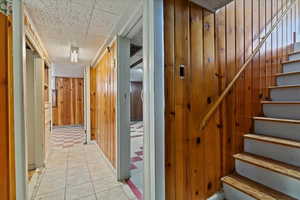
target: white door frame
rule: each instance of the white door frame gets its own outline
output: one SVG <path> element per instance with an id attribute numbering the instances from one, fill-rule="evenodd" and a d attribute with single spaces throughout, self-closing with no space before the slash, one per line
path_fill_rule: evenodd
<path id="1" fill-rule="evenodd" d="M 129 39 L 119 36 L 118 35 L 116 41 L 117 47 L 117 58 L 116 61 L 118 62 L 113 64 L 116 66 L 117 74 L 117 95 L 116 116 L 117 144 L 116 150 L 117 154 L 117 177 L 119 181 L 127 180 L 130 176 L 130 169 L 129 171 L 130 163 L 130 69 L 129 65 L 130 43 Z"/>
<path id="2" fill-rule="evenodd" d="M 139 15 L 143 15 L 143 54 L 144 72 L 143 89 L 144 93 L 143 114 L 144 127 L 145 131 L 144 136 L 144 200 L 165 200 L 165 171 L 164 148 L 164 78 L 164 63 L 163 28 L 163 0 L 143 0 L 143 11 L 136 14 L 120 34 L 121 35 L 126 37 L 130 29 L 135 25 L 135 21 L 139 19 Z M 130 146 L 130 141 L 122 141 L 118 135 L 119 142 L 118 147 L 119 149 Z M 126 79 L 124 77 L 120 76 L 118 78 Z M 121 167 L 118 163 L 117 168 Z M 127 129 L 127 125 L 123 127 Z M 128 82 L 130 77 L 129 76 L 127 82 Z"/>
<path id="3" fill-rule="evenodd" d="M 86 144 L 89 144 L 91 141 L 91 126 L 90 109 L 90 67 L 88 66 L 86 66 L 84 72 L 84 126 L 86 137 Z"/>
<path id="4" fill-rule="evenodd" d="M 163 13 L 163 0 L 144 0 L 143 25 L 143 40 L 144 84 L 144 124 L 145 128 L 144 139 L 144 199 L 147 200 L 165 200 L 165 181 L 164 136 L 164 101 L 165 103 L 164 94 L 164 61 L 163 22 L 164 18 Z"/>
<path id="5" fill-rule="evenodd" d="M 27 143 L 26 139 L 25 118 L 24 112 L 25 114 L 24 83 L 25 72 L 26 56 L 25 40 L 24 25 L 23 4 L 22 0 L 14 0 L 13 3 L 13 63 L 14 85 L 14 122 L 15 150 L 16 184 L 16 200 L 23 200 L 28 199 L 28 195 L 27 182 L 28 179 L 27 174 L 27 155 L 26 151 Z"/>

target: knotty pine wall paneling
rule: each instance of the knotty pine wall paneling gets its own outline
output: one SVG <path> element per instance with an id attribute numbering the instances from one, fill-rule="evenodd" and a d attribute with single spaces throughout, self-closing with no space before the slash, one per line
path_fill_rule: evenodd
<path id="1" fill-rule="evenodd" d="M 96 101 L 96 69 L 94 68 L 90 68 L 90 110 L 91 128 L 91 139 L 94 140 L 96 139 Z"/>
<path id="2" fill-rule="evenodd" d="M 142 96 L 143 86 L 143 82 L 139 82 L 131 81 L 130 84 L 131 90 L 130 95 L 131 93 L 130 100 L 130 117 L 131 121 L 142 121 L 143 119 L 143 105 Z"/>
<path id="3" fill-rule="evenodd" d="M 0 199 L 16 199 L 15 188 L 15 178 L 14 139 L 14 133 L 13 96 L 13 76 L 12 53 L 12 27 L 11 18 L 4 15 L 0 13 L 0 79 L 0 130 L 1 134 L 0 145 L 0 186 L 1 184 L 0 193 Z"/>
<path id="4" fill-rule="evenodd" d="M 252 117 L 262 114 L 260 101 L 269 99 L 269 87 L 274 84 L 274 74 L 281 72 L 280 62 L 285 60 L 292 47 L 294 33 L 299 22 L 299 15 L 297 11 L 299 4 L 299 0 L 297 0 L 293 8 L 273 32 L 266 42 L 248 65 L 246 69 L 207 124 L 204 130 L 200 130 L 200 124 L 203 118 L 221 93 L 231 81 L 236 74 L 278 17 L 291 1 L 287 0 L 234 0 L 215 13 L 211 13 L 203 8 L 186 0 L 164 0 L 164 24 L 165 62 L 165 99 L 166 103 L 165 118 L 165 151 L 166 173 L 166 200 L 183 200 L 206 199 L 220 189 L 220 177 L 229 174 L 234 170 L 233 154 L 243 151 L 243 135 L 253 130 Z M 180 80 L 179 71 L 179 65 L 185 65 L 185 77 Z"/>
<path id="5" fill-rule="evenodd" d="M 91 71 L 91 114 L 92 132 L 94 128 L 95 137 L 96 141 L 105 155 L 111 163 L 114 168 L 116 165 L 116 98 L 117 92 L 116 88 L 117 80 L 116 57 L 116 45 L 114 42 L 106 51 L 102 56 L 100 60 L 96 65 Z"/>
<path id="6" fill-rule="evenodd" d="M 83 78 L 55 77 L 56 91 L 56 96 L 57 106 L 52 108 L 53 116 L 53 122 L 54 126 L 75 125 L 83 125 L 84 121 L 83 98 L 84 87 Z"/>

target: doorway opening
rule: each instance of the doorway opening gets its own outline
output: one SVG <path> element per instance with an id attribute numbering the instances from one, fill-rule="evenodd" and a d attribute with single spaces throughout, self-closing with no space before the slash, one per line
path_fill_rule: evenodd
<path id="1" fill-rule="evenodd" d="M 52 85 L 52 121 L 53 127 L 51 140 L 51 144 L 55 147 L 61 147 L 65 148 L 74 146 L 76 144 L 83 144 L 86 140 L 86 136 L 84 128 L 84 88 L 83 67 L 79 66 L 76 74 L 74 74 L 75 66 L 61 65 L 53 65 L 53 70 L 51 83 Z M 69 67 L 74 69 L 71 71 L 67 70 Z"/>
<path id="2" fill-rule="evenodd" d="M 28 39 L 26 41 L 26 54 L 25 83 L 25 89 L 26 93 L 25 97 L 26 101 L 25 108 L 25 114 L 26 118 L 25 122 L 27 146 L 27 174 L 29 185 L 29 194 L 32 195 L 35 186 L 38 178 L 39 173 L 44 166 L 44 163 L 48 156 L 49 155 L 51 142 L 50 143 L 51 121 L 50 113 L 51 111 L 49 89 L 49 78 L 50 70 L 49 66 L 42 58 L 42 57 L 36 50 Z"/>
<path id="3" fill-rule="evenodd" d="M 136 196 L 141 198 L 143 197 L 144 183 L 144 132 L 143 109 L 143 78 L 144 74 L 143 65 L 143 32 L 141 27 L 133 37 L 130 41 L 130 105 L 130 174 L 131 176 L 128 183 L 132 190 L 136 195 Z"/>

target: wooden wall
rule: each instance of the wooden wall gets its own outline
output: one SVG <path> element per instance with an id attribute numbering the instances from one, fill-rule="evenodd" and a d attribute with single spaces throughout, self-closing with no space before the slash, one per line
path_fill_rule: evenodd
<path id="1" fill-rule="evenodd" d="M 12 26 L 10 18 L 7 17 L 0 13 L 0 79 L 0 134 L 1 132 L 0 141 L 0 186 L 1 184 L 0 193 L 0 199 L 16 199 L 15 188 L 15 175 L 14 142 L 14 127 L 13 120 L 14 122 L 13 107 L 13 82 L 12 49 Z"/>
<path id="2" fill-rule="evenodd" d="M 165 24 L 165 93 L 166 107 L 165 116 L 166 122 L 165 127 L 166 157 L 166 200 L 180 200 L 205 199 L 220 190 L 220 177 L 232 172 L 234 168 L 234 163 L 232 155 L 243 150 L 243 135 L 253 130 L 252 117 L 261 114 L 260 101 L 269 98 L 268 87 L 274 83 L 273 75 L 281 71 L 280 61 L 285 60 L 293 42 L 293 32 L 297 32 L 296 26 L 299 22 L 298 8 L 299 0 L 295 5 L 256 55 L 218 110 L 214 114 L 204 130 L 200 130 L 200 123 L 219 95 L 231 81 L 236 73 L 258 44 L 261 37 L 270 29 L 271 25 L 286 6 L 291 0 L 235 0 L 219 10 L 214 14 L 186 0 L 164 0 Z M 179 68 L 181 64 L 185 65 L 185 79 L 179 79 Z"/>
<path id="3" fill-rule="evenodd" d="M 130 115 L 131 121 L 142 121 L 143 119 L 143 103 L 141 95 L 142 95 L 143 86 L 143 82 L 133 82 L 133 81 L 129 84 L 131 84 L 131 90 L 130 95 L 131 93 L 130 102 Z"/>
<path id="4" fill-rule="evenodd" d="M 105 52 L 100 61 L 96 64 L 95 68 L 91 70 L 91 107 L 92 111 L 91 114 L 92 130 L 94 129 L 96 141 L 110 162 L 115 168 L 116 162 L 116 97 L 117 93 L 116 88 L 117 75 L 116 60 L 116 43 L 113 43 L 111 47 Z"/>
<path id="5" fill-rule="evenodd" d="M 55 77 L 56 87 L 56 95 L 57 107 L 53 107 L 53 125 L 57 126 L 68 125 L 84 125 L 84 112 L 83 108 L 84 104 L 83 98 L 84 90 L 84 83 L 83 78 L 75 78 L 59 77 Z"/>
<path id="6" fill-rule="evenodd" d="M 90 110 L 91 128 L 91 139 L 94 140 L 96 139 L 96 104 L 96 72 L 96 68 L 90 68 Z"/>

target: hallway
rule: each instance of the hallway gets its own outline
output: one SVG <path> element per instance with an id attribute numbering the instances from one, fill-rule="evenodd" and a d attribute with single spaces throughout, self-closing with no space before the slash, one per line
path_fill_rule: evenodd
<path id="1" fill-rule="evenodd" d="M 136 199 L 127 185 L 117 181 L 111 166 L 106 160 L 95 143 L 93 142 L 87 145 L 79 144 L 75 144 L 69 147 L 59 146 L 61 147 L 52 147 L 47 160 L 45 169 L 40 174 L 31 199 L 38 200 L 49 200 L 53 199 L 58 200 L 73 200 L 77 199 L 84 200 L 129 200 Z M 65 133 L 68 133 L 67 129 L 64 127 Z M 69 132 L 74 129 L 69 128 Z"/>

